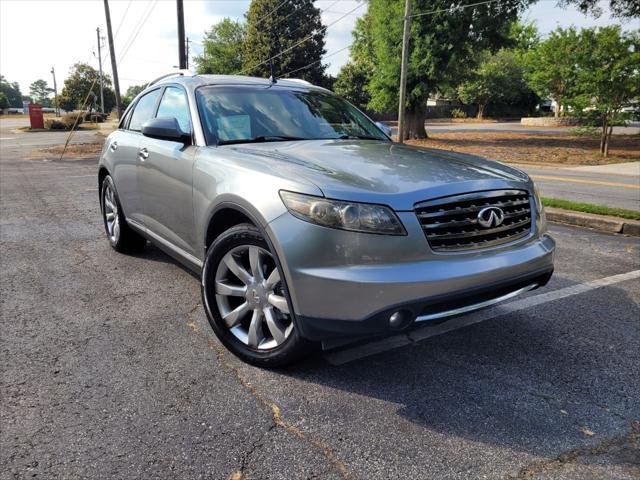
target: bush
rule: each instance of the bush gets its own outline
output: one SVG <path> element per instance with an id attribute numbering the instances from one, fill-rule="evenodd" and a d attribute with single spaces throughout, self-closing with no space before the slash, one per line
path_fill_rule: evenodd
<path id="1" fill-rule="evenodd" d="M 596 136 L 599 132 L 599 128 L 595 126 L 589 125 L 579 125 L 569 129 L 569 133 L 572 135 L 581 137 L 592 136 Z"/>
<path id="2" fill-rule="evenodd" d="M 453 108 L 450 113 L 452 118 L 461 119 L 467 118 L 467 117 L 466 113 L 462 110 L 458 108 Z"/>
<path id="3" fill-rule="evenodd" d="M 82 112 L 70 112 L 63 115 L 61 120 L 65 125 L 67 129 L 71 129 L 75 126 L 79 126 L 83 121 L 84 113 Z"/>
<path id="4" fill-rule="evenodd" d="M 56 130 L 67 130 L 67 127 L 65 123 L 58 119 L 47 119 L 44 121 L 44 125 L 45 129 Z"/>
<path id="5" fill-rule="evenodd" d="M 84 114 L 84 121 L 86 121 L 96 123 L 103 123 L 106 119 L 108 116 L 108 114 L 104 114 L 100 112 L 91 112 L 93 113 L 88 113 Z"/>

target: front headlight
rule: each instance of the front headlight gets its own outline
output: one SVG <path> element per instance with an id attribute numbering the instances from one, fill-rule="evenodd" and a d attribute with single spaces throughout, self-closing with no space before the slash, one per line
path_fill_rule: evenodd
<path id="1" fill-rule="evenodd" d="M 406 233 L 400 221 L 392 210 L 388 206 L 332 200 L 324 198 L 285 191 L 280 191 L 281 199 L 291 214 L 303 220 L 327 227 L 359 232 L 395 235 L 405 235 Z"/>
<path id="2" fill-rule="evenodd" d="M 539 224 L 540 232 L 543 233 L 547 230 L 547 226 L 546 215 L 539 191 L 537 186 L 532 180 L 534 197 L 537 212 L 540 220 Z"/>

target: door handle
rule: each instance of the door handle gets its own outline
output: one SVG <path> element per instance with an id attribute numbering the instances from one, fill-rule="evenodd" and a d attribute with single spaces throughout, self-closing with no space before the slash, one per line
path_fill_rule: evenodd
<path id="1" fill-rule="evenodd" d="M 117 150 L 118 146 L 118 145 L 117 141 L 112 141 L 109 147 L 112 152 L 115 152 Z"/>
<path id="2" fill-rule="evenodd" d="M 143 147 L 144 148 L 139 149 L 138 154 L 138 156 L 139 160 L 144 162 L 149 156 L 149 154 L 148 149 Z"/>

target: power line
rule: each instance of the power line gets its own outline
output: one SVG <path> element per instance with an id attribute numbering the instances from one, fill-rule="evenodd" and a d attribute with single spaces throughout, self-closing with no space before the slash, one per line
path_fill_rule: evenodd
<path id="1" fill-rule="evenodd" d="M 410 18 L 420 17 L 437 13 L 450 12 L 454 12 L 457 10 L 461 10 L 472 7 L 482 5 L 494 3 L 501 1 L 502 0 L 487 0 L 485 1 L 479 2 L 471 4 L 463 5 L 456 5 L 446 9 L 441 9 L 424 12 L 410 15 Z"/>
<path id="2" fill-rule="evenodd" d="M 114 38 L 117 39 L 119 31 L 123 24 L 129 9 L 133 1 L 134 0 L 129 0 L 129 1 L 126 8 L 124 13 L 121 19 L 114 35 Z"/>
<path id="3" fill-rule="evenodd" d="M 284 5 L 289 0 L 284 0 L 279 4 L 270 12 L 256 20 L 256 24 L 255 22 L 256 27 L 264 20 L 271 16 L 272 15 Z"/>
<path id="4" fill-rule="evenodd" d="M 293 45 L 260 63 L 242 71 L 236 74 L 243 74 L 252 70 L 267 63 L 272 60 L 279 57 L 311 39 L 316 33 L 314 32 Z M 360 3 L 354 8 L 350 11 L 343 15 L 333 22 L 319 29 L 320 30 L 324 30 L 326 33 L 326 30 L 340 21 L 348 15 L 365 5 L 365 3 Z"/>
<path id="5" fill-rule="evenodd" d="M 299 71 L 301 71 L 311 67 L 312 66 L 323 61 L 327 58 L 331 57 L 351 47 L 351 44 L 324 56 L 319 60 L 310 63 L 304 66 L 288 72 L 278 78 L 286 78 L 290 75 Z"/>
<path id="6" fill-rule="evenodd" d="M 139 26 L 135 32 L 133 37 L 125 48 L 123 48 L 123 52 L 120 56 L 119 61 L 118 59 L 118 64 L 122 63 L 124 58 L 135 41 L 141 30 L 144 25 L 150 16 L 154 9 L 157 4 L 158 0 L 155 0 L 151 3 L 147 13 L 146 14 L 139 23 Z"/>

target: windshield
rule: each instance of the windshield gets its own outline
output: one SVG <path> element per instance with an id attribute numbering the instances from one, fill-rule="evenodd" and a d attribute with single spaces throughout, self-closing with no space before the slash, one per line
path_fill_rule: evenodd
<path id="1" fill-rule="evenodd" d="M 291 140 L 357 138 L 372 139 L 389 141 L 383 132 L 368 118 L 349 103 L 334 95 L 319 91 L 308 91 L 274 86 L 264 87 L 246 87 L 242 86 L 224 87 L 211 86 L 199 88 L 197 92 L 198 107 L 208 145 L 214 145 Z"/>

